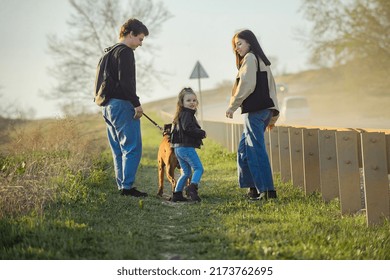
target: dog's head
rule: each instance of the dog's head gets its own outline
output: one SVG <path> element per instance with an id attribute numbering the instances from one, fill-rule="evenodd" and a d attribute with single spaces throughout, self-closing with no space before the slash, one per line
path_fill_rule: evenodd
<path id="1" fill-rule="evenodd" d="M 163 136 L 168 135 L 170 135 L 171 134 L 172 124 L 164 124 L 163 135 Z"/>

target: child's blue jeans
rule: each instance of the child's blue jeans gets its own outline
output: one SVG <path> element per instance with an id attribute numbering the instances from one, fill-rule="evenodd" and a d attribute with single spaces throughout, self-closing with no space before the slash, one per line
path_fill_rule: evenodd
<path id="1" fill-rule="evenodd" d="M 199 183 L 204 171 L 202 164 L 197 153 L 196 152 L 195 148 L 191 147 L 174 147 L 175 154 L 179 162 L 180 166 L 182 170 L 182 173 L 176 184 L 175 192 L 183 191 L 183 189 L 187 181 L 191 176 L 193 169 L 193 175 L 191 179 L 191 183 L 199 184 Z"/>

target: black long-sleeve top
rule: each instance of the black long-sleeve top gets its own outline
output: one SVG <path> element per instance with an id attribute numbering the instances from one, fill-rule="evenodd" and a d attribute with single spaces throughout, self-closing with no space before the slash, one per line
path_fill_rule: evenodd
<path id="1" fill-rule="evenodd" d="M 119 81 L 119 86 L 115 90 L 109 97 L 119 99 L 125 100 L 129 100 L 135 108 L 141 105 L 138 97 L 136 91 L 136 68 L 135 64 L 134 51 L 129 47 L 121 43 L 121 45 L 113 50 L 110 58 L 109 65 L 109 70 L 115 80 Z"/>

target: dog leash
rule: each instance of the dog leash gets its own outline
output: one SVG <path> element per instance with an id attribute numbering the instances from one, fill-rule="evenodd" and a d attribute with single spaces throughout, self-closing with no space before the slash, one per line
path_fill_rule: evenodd
<path id="1" fill-rule="evenodd" d="M 158 128 L 161 130 L 159 131 L 163 131 L 163 128 L 160 126 L 147 115 L 148 114 L 143 113 L 144 116 L 153 124 Z"/>

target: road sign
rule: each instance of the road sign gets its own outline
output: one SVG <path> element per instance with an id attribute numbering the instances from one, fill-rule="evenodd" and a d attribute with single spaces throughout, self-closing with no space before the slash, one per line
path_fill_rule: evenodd
<path id="1" fill-rule="evenodd" d="M 190 79 L 194 79 L 207 78 L 209 77 L 205 70 L 202 66 L 198 60 L 190 76 Z"/>
<path id="2" fill-rule="evenodd" d="M 201 126 L 203 126 L 203 111 L 202 106 L 203 108 L 201 89 L 201 78 L 207 78 L 209 77 L 205 70 L 202 66 L 198 60 L 190 76 L 190 79 L 198 79 L 199 95 L 200 110 L 200 114 Z"/>

